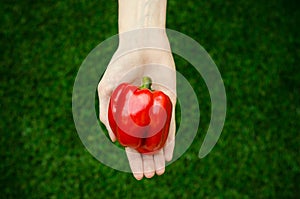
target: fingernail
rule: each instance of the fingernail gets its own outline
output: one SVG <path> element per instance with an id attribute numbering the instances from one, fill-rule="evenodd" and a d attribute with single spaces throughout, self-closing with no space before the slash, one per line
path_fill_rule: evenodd
<path id="1" fill-rule="evenodd" d="M 148 178 L 152 178 L 153 177 L 155 173 L 153 172 L 147 172 L 149 173 L 145 173 L 145 177 Z"/>
<path id="2" fill-rule="evenodd" d="M 172 156 L 174 155 L 169 155 L 168 157 L 166 154 L 165 159 L 167 162 L 168 162 L 172 160 Z"/>
<path id="3" fill-rule="evenodd" d="M 163 168 L 156 171 L 157 176 L 158 175 L 162 175 L 165 171 L 165 168 Z"/>
<path id="4" fill-rule="evenodd" d="M 141 180 L 143 178 L 143 174 L 133 174 L 134 176 L 137 180 Z"/>

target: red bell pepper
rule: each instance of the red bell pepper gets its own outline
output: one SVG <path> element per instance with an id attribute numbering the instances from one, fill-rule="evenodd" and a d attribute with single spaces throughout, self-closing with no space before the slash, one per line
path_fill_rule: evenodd
<path id="1" fill-rule="evenodd" d="M 114 91 L 111 96 L 108 111 L 108 117 L 110 126 L 117 139 L 122 146 L 127 146 L 135 149 L 139 152 L 145 154 L 152 154 L 156 152 L 164 146 L 168 136 L 170 123 L 172 112 L 172 104 L 169 97 L 161 91 L 157 91 L 151 90 L 151 79 L 148 77 L 143 77 L 143 85 L 139 87 L 125 83 L 120 84 Z"/>

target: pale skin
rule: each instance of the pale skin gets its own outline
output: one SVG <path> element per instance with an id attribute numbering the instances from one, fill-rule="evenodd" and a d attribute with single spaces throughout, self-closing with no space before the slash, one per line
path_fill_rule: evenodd
<path id="1" fill-rule="evenodd" d="M 143 177 L 150 178 L 156 174 L 161 176 L 165 171 L 165 167 L 166 161 L 171 161 L 173 154 L 175 143 L 175 116 L 176 92 L 176 84 L 175 65 L 165 30 L 166 8 L 166 0 L 119 0 L 119 46 L 108 66 L 98 86 L 100 117 L 101 122 L 106 126 L 111 140 L 115 142 L 116 138 L 109 125 L 108 118 L 108 108 L 110 97 L 113 91 L 120 83 L 125 81 L 134 84 L 139 85 L 143 76 L 150 76 L 153 80 L 153 89 L 157 90 L 161 90 L 169 96 L 173 105 L 172 119 L 171 120 L 169 134 L 166 144 L 163 148 L 153 155 L 144 155 L 129 147 L 125 148 L 130 167 L 134 177 L 140 181 Z M 135 32 L 134 30 L 144 29 L 142 28 L 154 28 L 159 31 L 148 31 L 140 33 L 139 31 Z M 154 48 L 142 48 L 145 46 Z"/>

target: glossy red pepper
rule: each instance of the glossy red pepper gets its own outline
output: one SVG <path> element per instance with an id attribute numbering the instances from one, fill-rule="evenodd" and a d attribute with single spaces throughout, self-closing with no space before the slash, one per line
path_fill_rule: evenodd
<path id="1" fill-rule="evenodd" d="M 168 136 L 172 110 L 172 104 L 169 97 L 161 91 L 155 91 L 151 90 L 151 79 L 148 77 L 143 77 L 143 85 L 139 87 L 125 83 L 120 84 L 114 91 L 111 96 L 108 113 L 108 117 L 110 126 L 117 139 L 122 146 L 127 146 L 136 149 L 138 152 L 143 153 L 152 154 L 156 152 L 164 146 Z"/>

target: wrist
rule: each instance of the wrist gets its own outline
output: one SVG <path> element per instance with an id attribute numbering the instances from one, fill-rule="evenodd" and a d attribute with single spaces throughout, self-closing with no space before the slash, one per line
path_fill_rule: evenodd
<path id="1" fill-rule="evenodd" d="M 148 49 L 158 49 L 168 51 L 170 51 L 170 45 L 165 29 L 155 28 L 141 28 L 143 29 L 138 29 L 126 32 L 119 34 L 119 46 L 118 48 L 119 52 L 123 52 L 124 53 L 132 51 Z"/>
<path id="2" fill-rule="evenodd" d="M 166 8 L 167 0 L 119 0 L 119 33 L 122 33 L 137 29 L 146 28 L 154 28 L 165 29 L 166 19 Z"/>

